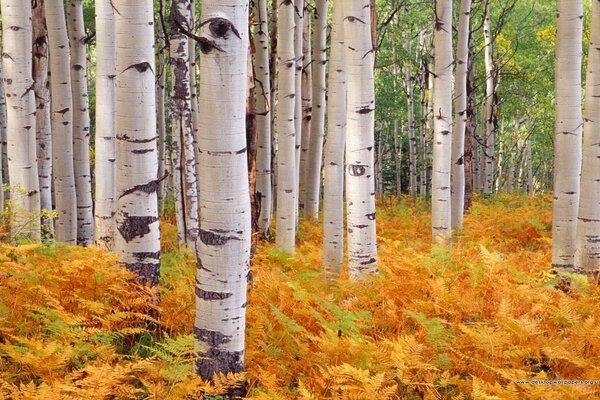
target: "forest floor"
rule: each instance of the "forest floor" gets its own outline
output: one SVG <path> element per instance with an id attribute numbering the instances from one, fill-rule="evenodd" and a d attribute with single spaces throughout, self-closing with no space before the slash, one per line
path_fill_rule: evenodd
<path id="1" fill-rule="evenodd" d="M 248 310 L 246 375 L 252 399 L 587 399 L 600 398 L 600 384 L 530 384 L 519 380 L 600 380 L 600 288 L 583 276 L 571 275 L 572 288 L 557 289 L 558 278 L 550 272 L 551 197 L 503 195 L 477 200 L 465 221 L 465 231 L 456 235 L 451 252 L 432 248 L 430 241 L 430 214 L 426 203 L 403 200 L 399 206 L 391 198 L 379 204 L 378 223 L 381 275 L 365 282 L 326 281 L 321 271 L 321 227 L 305 221 L 300 228 L 298 252 L 294 258 L 282 253 L 269 243 L 260 243 L 254 260 Z M 94 248 L 0 245 L 0 399 L 195 399 L 200 390 L 218 392 L 241 376 L 219 377 L 213 386 L 202 382 L 192 374 L 195 260 L 190 251 L 178 249 L 174 225 L 164 222 L 163 227 L 163 261 L 160 294 L 161 302 L 148 317 L 148 301 L 153 294 L 135 283 L 135 279 L 118 265 L 116 257 Z"/>

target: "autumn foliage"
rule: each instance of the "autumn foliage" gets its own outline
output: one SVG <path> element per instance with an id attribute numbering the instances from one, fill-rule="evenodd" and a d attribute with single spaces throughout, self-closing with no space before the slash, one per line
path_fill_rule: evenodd
<path id="1" fill-rule="evenodd" d="M 136 284 L 134 277 L 122 269 L 114 256 L 95 249 L 30 245 L 0 247 L 0 399 L 197 399 L 200 392 L 217 394 L 240 379 L 247 378 L 252 399 L 575 399 L 600 397 L 600 385 L 525 385 L 516 381 L 541 379 L 600 380 L 600 289 L 586 277 L 571 275 L 571 288 L 556 288 L 559 279 L 550 270 L 551 198 L 501 195 L 493 199 L 478 200 L 465 221 L 465 232 L 456 235 L 452 251 L 431 248 L 430 214 L 425 203 L 387 200 L 379 205 L 378 224 L 382 275 L 364 283 L 325 279 L 321 271 L 321 227 L 307 222 L 301 226 L 297 256 L 291 258 L 268 243 L 260 244 L 254 260 L 248 314 L 246 376 L 220 376 L 210 385 L 193 375 L 194 256 L 186 250 L 178 250 L 174 225 L 163 223 L 163 249 L 160 306 L 149 305 L 155 294 Z"/>

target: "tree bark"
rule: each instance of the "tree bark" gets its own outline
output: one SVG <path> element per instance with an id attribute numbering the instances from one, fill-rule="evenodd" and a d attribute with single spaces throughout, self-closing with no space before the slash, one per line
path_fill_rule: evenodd
<path id="1" fill-rule="evenodd" d="M 483 187 L 484 194 L 491 194 L 494 189 L 495 148 L 496 125 L 495 114 L 495 105 L 496 75 L 492 57 L 493 53 L 493 41 L 492 37 L 490 19 L 489 0 L 486 0 L 484 8 L 484 20 L 483 29 L 485 46 L 484 55 L 485 62 L 486 82 L 485 113 L 486 122 L 484 154 L 484 169 L 485 167 Z"/>
<path id="2" fill-rule="evenodd" d="M 36 104 L 34 92 L 32 88 L 34 84 L 32 74 L 32 10 L 31 3 L 20 0 L 2 0 L 1 7 L 3 30 L 3 81 L 7 106 L 7 132 L 8 158 L 11 187 L 11 232 L 13 239 L 24 237 L 34 241 L 41 241 L 39 215 L 40 209 L 39 179 L 36 158 Z"/>
<path id="3" fill-rule="evenodd" d="M 298 194 L 299 204 L 299 213 L 304 213 L 307 193 L 307 183 L 310 173 L 309 154 L 312 112 L 312 42 L 312 33 L 310 21 L 310 11 L 306 9 L 305 16 L 302 20 L 304 25 L 303 31 L 302 62 L 301 90 L 302 104 L 301 146 L 300 150 L 299 179 L 299 190 Z"/>
<path id="4" fill-rule="evenodd" d="M 111 0 L 115 10 L 117 47 L 116 56 L 117 84 L 116 95 L 117 102 L 116 113 L 117 134 L 116 139 L 117 169 L 116 192 L 117 197 L 115 249 L 128 269 L 137 274 L 142 283 L 157 286 L 159 279 L 160 255 L 160 238 L 157 196 L 158 180 L 157 176 L 158 166 L 156 139 L 155 64 L 153 14 L 153 3 L 146 0 Z"/>
<path id="5" fill-rule="evenodd" d="M 375 100 L 373 62 L 374 52 L 371 36 L 370 0 L 358 0 L 344 3 L 344 30 L 346 41 L 347 91 L 347 110 L 346 177 L 348 252 L 348 268 L 351 279 L 360 279 L 370 274 L 378 274 L 374 176 L 374 122 Z"/>
<path id="6" fill-rule="evenodd" d="M 345 48 L 345 39 L 343 21 L 344 15 L 342 2 L 336 1 L 333 5 L 333 17 L 331 37 L 330 72 L 328 77 L 329 99 L 327 106 L 327 137 L 324 150 L 324 188 L 323 211 L 323 258 L 327 274 L 333 276 L 339 276 L 342 267 L 344 236 L 343 212 L 344 174 L 344 155 L 346 135 L 346 92 L 347 88 L 346 77 Z"/>
<path id="7" fill-rule="evenodd" d="M 63 0 L 45 0 L 45 9 L 49 40 L 50 54 L 51 85 L 52 139 L 53 176 L 55 204 L 58 215 L 55 224 L 55 236 L 57 241 L 72 244 L 77 243 L 77 203 L 75 187 L 73 151 L 73 103 L 71 85 L 70 53 Z"/>
<path id="8" fill-rule="evenodd" d="M 433 89 L 434 129 L 432 182 L 432 231 L 434 244 L 442 246 L 449 246 L 451 239 L 451 193 L 450 189 L 451 167 L 452 121 L 452 67 L 453 63 L 452 48 L 452 0 L 435 0 L 435 24 L 433 36 L 434 56 Z"/>
<path id="9" fill-rule="evenodd" d="M 414 80 L 410 65 L 407 65 L 404 69 L 405 80 L 407 96 L 407 121 L 408 129 L 409 151 L 409 193 L 412 199 L 416 199 L 417 193 L 417 146 L 415 133 L 414 98 Z M 412 44 L 410 36 L 406 41 L 405 48 L 409 56 L 412 57 Z"/>
<path id="10" fill-rule="evenodd" d="M 575 250 L 577 217 L 579 198 L 581 163 L 581 146 L 583 121 L 581 111 L 581 91 L 582 31 L 583 9 L 581 0 L 557 0 L 556 68 L 555 73 L 556 89 L 556 111 L 554 159 L 554 195 L 552 233 L 553 240 L 552 263 L 555 268 L 569 270 L 573 269 L 573 258 Z"/>
<path id="11" fill-rule="evenodd" d="M 296 220 L 299 215 L 300 189 L 300 163 L 301 159 L 302 127 L 303 114 L 302 103 L 302 72 L 304 64 L 303 47 L 304 16 L 305 12 L 305 0 L 293 0 L 295 12 L 294 15 L 295 28 L 293 41 L 294 45 L 295 71 L 295 98 L 294 118 L 295 132 L 295 174 L 296 198 L 295 196 Z"/>
<path id="12" fill-rule="evenodd" d="M 0 62 L 0 186 L 0 211 L 3 212 L 5 208 L 5 192 L 4 187 L 8 182 L 8 172 L 6 150 L 7 119 L 6 100 L 4 89 L 4 84 L 2 62 Z M 0 54 L 2 54 L 2 30 L 0 26 Z"/>
<path id="13" fill-rule="evenodd" d="M 160 180 L 157 193 L 159 204 L 159 213 L 164 214 L 166 199 L 167 174 L 169 173 L 167 169 L 166 144 L 166 129 L 165 98 L 167 69 L 166 68 L 167 61 L 166 52 L 166 27 L 164 24 L 164 0 L 159 0 L 159 13 L 155 19 L 155 25 L 159 27 L 157 28 L 158 44 L 158 59 L 157 74 L 159 74 L 156 91 L 157 100 L 158 148 L 158 155 L 159 163 L 158 176 Z"/>
<path id="14" fill-rule="evenodd" d="M 247 92 L 248 18 L 248 1 L 242 0 L 204 0 L 202 4 L 200 82 L 200 161 L 202 174 L 200 185 L 201 229 L 198 244 L 198 264 L 196 286 L 196 307 L 195 334 L 201 348 L 196 366 L 197 373 L 205 380 L 211 380 L 215 373 L 241 372 L 244 368 L 244 344 L 246 297 L 251 243 L 251 223 L 246 149 L 245 114 Z M 230 396 L 243 396 L 242 388 L 233 388 Z"/>

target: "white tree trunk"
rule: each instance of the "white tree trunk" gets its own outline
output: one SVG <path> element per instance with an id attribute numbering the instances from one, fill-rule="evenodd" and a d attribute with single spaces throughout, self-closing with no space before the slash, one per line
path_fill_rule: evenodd
<path id="1" fill-rule="evenodd" d="M 304 26 L 303 30 L 302 63 L 301 86 L 302 108 L 301 140 L 299 172 L 299 190 L 298 195 L 299 209 L 299 213 L 304 212 L 306 201 L 308 177 L 310 173 L 309 156 L 312 110 L 312 45 L 311 41 L 312 35 L 310 20 L 310 11 L 307 10 L 305 16 L 302 20 Z"/>
<path id="2" fill-rule="evenodd" d="M 396 194 L 398 202 L 400 201 L 402 193 L 402 142 L 401 137 L 399 137 L 398 121 L 394 119 L 393 126 L 394 149 L 395 155 L 396 179 Z"/>
<path id="3" fill-rule="evenodd" d="M 277 141 L 277 218 L 276 244 L 279 248 L 291 254 L 294 253 L 297 210 L 297 194 L 296 141 L 295 106 L 296 102 L 295 65 L 294 38 L 295 34 L 294 5 L 283 1 L 278 8 L 277 53 L 277 98 L 275 108 L 275 130 Z"/>
<path id="4" fill-rule="evenodd" d="M 304 24 L 305 4 L 305 0 L 293 0 L 295 9 L 294 18 L 295 24 L 294 39 L 294 55 L 296 64 L 295 69 L 295 107 L 294 111 L 295 137 L 296 146 L 295 151 L 296 199 L 295 197 L 296 207 L 298 209 L 300 197 L 300 164 L 301 154 L 302 132 L 302 73 L 304 57 L 303 56 L 303 36 Z M 299 214 L 297 209 L 296 213 L 296 220 Z"/>
<path id="5" fill-rule="evenodd" d="M 409 192 L 411 197 L 415 200 L 417 193 L 417 162 L 417 146 L 415 132 L 414 98 L 414 90 L 413 86 L 414 82 L 410 63 L 404 69 L 404 74 L 407 96 L 407 121 L 408 129 L 409 151 Z M 411 37 L 407 37 L 405 48 L 410 58 L 412 55 L 412 48 Z"/>
<path id="6" fill-rule="evenodd" d="M 435 0 L 435 14 L 436 18 L 433 36 L 434 55 L 433 82 L 434 137 L 433 144 L 432 193 L 432 225 L 433 243 L 442 246 L 449 246 L 451 239 L 451 192 L 450 188 L 451 172 L 452 125 L 453 121 L 452 108 L 452 68 L 453 64 L 452 45 L 452 0 Z"/>
<path id="7" fill-rule="evenodd" d="M 201 227 L 198 244 L 198 265 L 196 285 L 196 308 L 195 335 L 202 349 L 199 354 L 200 358 L 196 363 L 197 372 L 204 379 L 211 379 L 214 373 L 241 372 L 244 368 L 244 348 L 246 295 L 251 243 L 251 215 L 249 193 L 245 115 L 247 91 L 248 21 L 248 0 L 202 0 L 200 84 L 200 161 L 202 174 L 200 182 Z"/>
<path id="8" fill-rule="evenodd" d="M 184 223 L 180 233 L 190 249 L 195 250 L 195 243 L 197 239 L 199 230 L 198 213 L 198 190 L 196 174 L 196 157 L 192 108 L 191 87 L 191 76 L 189 54 L 189 41 L 187 36 L 181 31 L 180 27 L 188 31 L 191 24 L 191 5 L 189 0 L 172 0 L 170 20 L 171 25 L 170 46 L 171 62 L 173 78 L 172 103 L 172 134 L 174 141 L 179 144 L 179 153 L 177 158 L 179 165 L 174 166 L 180 179 L 180 191 L 176 192 L 177 203 L 181 208 L 181 217 L 177 217 Z"/>
<path id="9" fill-rule="evenodd" d="M 318 219 L 320 197 L 323 150 L 327 88 L 326 82 L 327 66 L 327 22 L 328 0 L 316 0 L 313 49 L 312 111 L 310 141 L 308 161 L 308 175 L 306 188 L 305 211 L 307 218 Z"/>
<path id="10" fill-rule="evenodd" d="M 70 0 L 67 9 L 67 24 L 71 53 L 71 70 L 73 101 L 73 133 L 74 167 L 77 204 L 77 243 L 85 246 L 92 245 L 94 236 L 93 211 L 90 160 L 89 154 L 90 142 L 90 128 L 89 105 L 87 82 L 87 64 L 86 35 L 84 26 L 83 7 L 83 0 Z"/>
<path id="11" fill-rule="evenodd" d="M 34 92 L 32 88 L 34 84 L 32 77 L 32 8 L 29 2 L 24 3 L 20 0 L 2 0 L 1 6 L 3 37 L 3 81 L 7 105 L 7 137 L 9 170 L 11 186 L 11 205 L 12 209 L 11 230 L 13 238 L 26 237 L 34 241 L 40 241 L 40 223 L 39 219 L 40 207 L 39 180 L 36 159 L 36 105 Z"/>
<path id="12" fill-rule="evenodd" d="M 0 186 L 0 212 L 4 211 L 5 201 L 5 196 L 4 185 L 8 183 L 8 179 L 6 179 L 8 172 L 6 156 L 6 129 L 7 131 L 6 99 L 4 90 L 4 86 L 2 62 L 0 62 Z M 0 54 L 2 54 L 2 31 L 0 28 Z"/>
<path id="13" fill-rule="evenodd" d="M 377 249 L 374 178 L 374 123 L 375 101 L 373 62 L 374 52 L 371 36 L 370 0 L 357 0 L 344 3 L 344 32 L 346 40 L 347 90 L 346 186 L 348 238 L 348 266 L 351 279 L 359 279 L 378 272 L 377 263 Z"/>
<path id="14" fill-rule="evenodd" d="M 52 201 L 52 145 L 49 79 L 49 73 L 48 35 L 46 26 L 43 0 L 32 3 L 33 41 L 33 71 L 34 89 L 36 101 L 36 145 L 40 192 L 40 209 L 49 211 L 53 210 Z M 42 222 L 45 228 L 42 236 L 46 238 L 51 237 L 54 225 L 52 218 L 42 218 Z"/>
<path id="15" fill-rule="evenodd" d="M 456 126 L 452 142 L 452 195 L 451 202 L 452 214 L 451 218 L 452 224 L 452 228 L 460 230 L 463 225 L 465 194 L 465 176 L 464 159 L 465 135 L 467 120 L 467 84 L 470 26 L 471 0 L 461 0 L 458 28 L 458 38 L 456 62 L 454 107 Z"/>
<path id="16" fill-rule="evenodd" d="M 554 195 L 552 233 L 553 240 L 552 263 L 555 268 L 572 269 L 576 238 L 577 212 L 578 212 L 581 165 L 582 128 L 583 122 L 581 110 L 581 74 L 582 52 L 582 31 L 583 9 L 581 0 L 557 0 L 556 68 L 555 82 L 556 114 L 554 150 Z M 588 86 L 592 91 L 594 86 Z"/>
<path id="17" fill-rule="evenodd" d="M 271 153 L 271 122 L 272 112 L 269 61 L 269 32 L 267 8 L 267 0 L 255 0 L 256 25 L 254 39 L 254 45 L 256 49 L 255 64 L 255 90 L 256 104 L 257 142 L 256 168 L 257 172 L 256 181 L 256 198 L 260 203 L 260 214 L 258 224 L 260 236 L 264 238 L 269 238 L 271 225 L 272 211 L 272 176 Z"/>
<path id="18" fill-rule="evenodd" d="M 533 184 L 533 163 L 532 144 L 533 138 L 532 133 L 531 114 L 528 114 L 527 119 L 527 128 L 528 134 L 527 132 L 526 153 L 526 168 L 527 178 L 526 182 L 527 186 L 527 194 L 532 195 L 534 191 Z"/>
<path id="19" fill-rule="evenodd" d="M 96 97 L 95 166 L 95 244 L 110 251 L 114 246 L 115 224 L 114 220 L 115 210 L 115 198 L 116 150 L 115 146 L 116 124 L 116 60 L 115 21 L 114 10 L 110 0 L 96 0 Z"/>
<path id="20" fill-rule="evenodd" d="M 197 42 L 194 40 L 188 40 L 190 81 L 190 95 L 193 133 L 194 145 L 195 174 L 197 182 L 196 181 L 197 188 L 199 185 L 199 177 L 200 175 L 199 160 L 200 153 L 197 144 L 199 132 L 199 111 L 197 83 L 197 74 L 196 51 Z M 196 30 L 196 4 L 195 0 L 190 0 L 190 27 L 189 29 L 193 34 Z"/>
<path id="21" fill-rule="evenodd" d="M 346 89 L 345 38 L 343 28 L 343 21 L 344 15 L 343 4 L 337 0 L 333 5 L 333 16 L 331 36 L 331 50 L 329 63 L 330 71 L 328 78 L 329 100 L 327 104 L 327 137 L 324 150 L 324 188 L 323 211 L 323 259 L 328 273 L 334 276 L 339 276 L 342 267 L 344 236 L 343 202 L 344 184 L 344 155 L 346 135 Z"/>
<path id="22" fill-rule="evenodd" d="M 167 61 L 166 50 L 166 26 L 163 26 L 162 15 L 157 15 L 155 18 L 156 33 L 157 35 L 158 55 L 157 59 L 158 63 L 157 68 L 158 80 L 156 90 L 157 113 L 158 143 L 157 142 L 159 164 L 158 169 L 158 177 L 160 181 L 157 193 L 159 205 L 159 213 L 163 214 L 165 209 L 166 197 L 167 175 L 168 173 L 166 163 L 167 163 L 166 152 L 166 116 L 165 101 L 167 68 L 166 67 Z M 164 12 L 164 0 L 159 0 L 159 12 Z"/>
<path id="23" fill-rule="evenodd" d="M 600 270 L 600 145 L 600 121 L 598 117 L 600 110 L 600 2 L 594 1 L 592 5 L 592 18 L 588 65 L 587 69 L 583 147 L 583 156 L 581 176 L 581 194 L 578 211 L 576 245 L 574 260 L 574 272 L 589 273 Z"/>
<path id="24" fill-rule="evenodd" d="M 117 101 L 116 114 L 117 133 L 116 140 L 117 167 L 116 192 L 117 197 L 115 249 L 128 269 L 138 275 L 141 282 L 154 286 L 158 284 L 160 259 L 160 237 L 157 198 L 158 179 L 157 181 L 158 163 L 156 137 L 155 68 L 153 11 L 153 3 L 147 0 L 111 0 L 115 10 L 117 51 L 116 56 L 117 83 L 116 96 Z"/>
<path id="25" fill-rule="evenodd" d="M 484 154 L 485 158 L 484 167 L 484 194 L 492 194 L 494 187 L 495 147 L 495 118 L 494 114 L 495 92 L 495 74 L 492 56 L 493 52 L 493 40 L 491 30 L 489 4 L 489 0 L 485 4 L 485 12 L 483 28 L 485 47 L 484 54 L 486 79 L 485 115 L 486 121 Z"/>
<path id="26" fill-rule="evenodd" d="M 45 9 L 49 40 L 50 54 L 50 69 L 52 73 L 50 79 L 51 86 L 52 134 L 53 182 L 54 187 L 55 207 L 59 216 L 55 222 L 55 236 L 57 241 L 73 244 L 77 243 L 77 204 L 74 173 L 73 158 L 73 105 L 71 87 L 70 53 L 63 0 L 45 0 Z"/>

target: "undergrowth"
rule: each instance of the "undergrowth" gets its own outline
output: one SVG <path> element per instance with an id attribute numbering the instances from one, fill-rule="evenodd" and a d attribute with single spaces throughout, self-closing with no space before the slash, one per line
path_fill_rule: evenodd
<path id="1" fill-rule="evenodd" d="M 501 195 L 476 202 L 465 222 L 465 231 L 456 235 L 452 251 L 430 247 L 430 216 L 426 202 L 381 202 L 378 221 L 381 276 L 364 282 L 327 281 L 321 272 L 321 228 L 316 224 L 303 222 L 297 254 L 293 258 L 277 250 L 272 243 L 260 243 L 253 264 L 253 279 L 249 293 L 246 376 L 220 376 L 211 385 L 193 376 L 192 366 L 195 348 L 193 336 L 195 263 L 192 253 L 178 248 L 173 223 L 163 223 L 163 258 L 159 308 L 148 314 L 148 302 L 154 294 L 136 284 L 134 277 L 119 266 L 115 257 L 96 249 L 28 245 L 17 247 L 0 245 L 0 399 L 193 399 L 202 391 L 216 394 L 245 377 L 253 399 L 563 399 L 600 398 L 600 385 L 524 385 L 517 380 L 600 380 L 600 335 L 599 288 L 582 276 L 571 276 L 575 289 L 568 293 L 554 288 L 558 281 L 550 269 L 551 198 Z"/>

